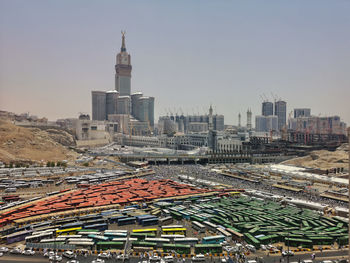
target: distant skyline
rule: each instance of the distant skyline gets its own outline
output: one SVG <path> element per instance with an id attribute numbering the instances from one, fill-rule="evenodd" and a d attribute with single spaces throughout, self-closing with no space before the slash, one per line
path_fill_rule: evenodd
<path id="1" fill-rule="evenodd" d="M 0 5 L 0 109 L 19 113 L 26 112 L 53 120 L 58 118 L 77 117 L 80 112 L 91 114 L 91 90 L 114 90 L 114 68 L 116 56 L 121 46 L 121 30 L 126 30 L 126 47 L 131 56 L 132 71 L 131 92 L 142 91 L 155 97 L 155 121 L 170 109 L 187 114 L 208 112 L 209 106 L 213 105 L 214 113 L 225 115 L 225 124 L 237 125 L 239 111 L 242 116 L 242 125 L 246 125 L 246 111 L 250 107 L 254 115 L 261 115 L 261 95 L 265 94 L 273 102 L 272 93 L 287 102 L 287 113 L 296 108 L 310 108 L 313 115 L 338 115 L 350 126 L 350 33 L 350 1 L 341 0 L 331 1 L 314 0 L 306 1 L 99 1 L 85 1 L 1 0 Z"/>

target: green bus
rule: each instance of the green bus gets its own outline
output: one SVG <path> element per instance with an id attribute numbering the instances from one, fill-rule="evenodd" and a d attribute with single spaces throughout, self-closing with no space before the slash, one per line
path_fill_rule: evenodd
<path id="1" fill-rule="evenodd" d="M 176 244 L 163 244 L 163 251 L 168 253 L 175 252 L 181 254 L 190 254 L 191 252 L 191 247 L 190 245 Z"/>
<path id="2" fill-rule="evenodd" d="M 195 248 L 195 252 L 196 254 L 205 253 L 222 253 L 222 246 L 218 244 L 197 244 L 193 247 Z"/>
<path id="3" fill-rule="evenodd" d="M 123 249 L 124 247 L 124 243 L 122 242 L 105 241 L 104 241 L 100 241 L 96 243 L 97 250 L 118 249 Z"/>

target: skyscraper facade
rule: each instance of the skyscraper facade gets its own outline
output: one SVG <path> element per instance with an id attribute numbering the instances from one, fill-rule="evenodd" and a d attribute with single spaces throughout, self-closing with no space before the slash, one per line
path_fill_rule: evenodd
<path id="1" fill-rule="evenodd" d="M 249 108 L 247 111 L 247 123 L 246 127 L 249 132 L 252 128 L 252 112 Z"/>
<path id="2" fill-rule="evenodd" d="M 131 113 L 134 118 L 139 119 L 139 99 L 144 96 L 142 92 L 136 92 L 132 94 L 131 95 Z"/>
<path id="3" fill-rule="evenodd" d="M 119 95 L 118 91 L 114 90 L 110 91 L 107 91 L 106 94 L 106 119 L 108 119 L 108 115 L 112 114 L 116 114 L 117 112 L 117 102 Z"/>
<path id="4" fill-rule="evenodd" d="M 262 104 L 262 115 L 264 116 L 268 116 L 273 115 L 273 103 L 268 101 L 264 101 Z"/>
<path id="5" fill-rule="evenodd" d="M 106 118 L 106 92 L 104 91 L 92 91 L 92 120 L 105 120 Z"/>
<path id="6" fill-rule="evenodd" d="M 131 72 L 132 68 L 131 63 L 131 58 L 129 54 L 128 54 L 126 50 L 125 39 L 125 32 L 122 32 L 122 44 L 120 53 L 117 54 L 116 60 L 115 71 L 116 71 L 115 76 L 115 89 L 119 92 L 120 96 L 130 96 L 131 90 Z"/>
<path id="7" fill-rule="evenodd" d="M 294 118 L 303 117 L 310 117 L 311 115 L 311 109 L 309 108 L 298 108 L 294 109 Z"/>
<path id="8" fill-rule="evenodd" d="M 147 97 L 143 96 L 142 92 L 138 92 L 131 94 L 131 72 L 132 68 L 131 63 L 131 58 L 126 50 L 125 39 L 125 32 L 122 32 L 122 43 L 120 51 L 116 56 L 115 75 L 115 90 L 106 92 L 104 91 L 92 91 L 92 114 L 93 120 L 110 120 L 117 121 L 122 128 L 118 129 L 124 133 L 131 127 L 127 132 L 135 130 L 141 134 L 149 134 L 152 132 L 154 125 L 154 97 Z"/>
<path id="9" fill-rule="evenodd" d="M 131 101 L 130 96 L 119 96 L 117 100 L 117 113 L 120 114 L 125 114 L 129 115 L 130 113 L 130 103 Z"/>
<path id="10" fill-rule="evenodd" d="M 279 130 L 283 129 L 286 125 L 286 116 L 287 110 L 286 105 L 288 104 L 284 101 L 280 100 L 279 101 L 275 101 L 275 114 L 278 118 L 278 130 Z"/>
<path id="11" fill-rule="evenodd" d="M 148 108 L 149 115 L 148 119 L 150 127 L 154 127 L 154 106 L 155 98 L 153 97 L 149 97 L 149 110 Z"/>

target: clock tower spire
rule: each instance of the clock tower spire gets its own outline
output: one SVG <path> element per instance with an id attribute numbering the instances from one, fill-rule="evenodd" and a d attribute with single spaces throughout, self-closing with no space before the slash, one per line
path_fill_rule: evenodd
<path id="1" fill-rule="evenodd" d="M 116 60 L 115 71 L 116 69 L 115 78 L 115 88 L 119 93 L 120 96 L 130 96 L 131 90 L 131 72 L 132 68 L 131 63 L 131 59 L 130 55 L 129 55 L 126 50 L 125 39 L 126 30 L 121 32 L 122 36 L 122 43 L 120 53 L 117 54 Z"/>

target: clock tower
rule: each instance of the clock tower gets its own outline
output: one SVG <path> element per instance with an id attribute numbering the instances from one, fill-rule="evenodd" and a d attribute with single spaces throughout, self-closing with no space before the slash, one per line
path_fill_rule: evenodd
<path id="1" fill-rule="evenodd" d="M 115 88 L 119 93 L 120 96 L 130 96 L 131 90 L 131 72 L 132 68 L 131 63 L 131 58 L 129 54 L 128 54 L 126 50 L 125 39 L 125 31 L 122 31 L 122 44 L 121 48 L 120 53 L 117 54 L 116 60 L 115 71 L 116 71 L 115 76 Z"/>

